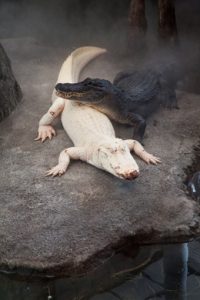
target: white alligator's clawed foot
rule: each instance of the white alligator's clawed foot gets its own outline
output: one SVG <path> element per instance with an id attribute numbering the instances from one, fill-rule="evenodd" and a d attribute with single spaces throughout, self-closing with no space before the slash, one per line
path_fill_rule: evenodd
<path id="1" fill-rule="evenodd" d="M 40 125 L 38 129 L 38 135 L 36 139 L 35 137 L 35 141 L 37 141 L 41 140 L 43 143 L 48 137 L 51 140 L 54 135 L 55 137 L 56 133 L 54 129 L 51 125 Z"/>
<path id="2" fill-rule="evenodd" d="M 152 164 L 156 165 L 160 163 L 161 163 L 161 159 L 145 151 L 144 150 L 141 156 L 144 161 L 148 164 Z"/>
<path id="3" fill-rule="evenodd" d="M 67 167 L 62 164 L 59 164 L 49 170 L 47 171 L 46 171 L 45 175 L 48 176 L 53 176 L 51 177 L 59 176 L 63 175 L 66 171 Z"/>

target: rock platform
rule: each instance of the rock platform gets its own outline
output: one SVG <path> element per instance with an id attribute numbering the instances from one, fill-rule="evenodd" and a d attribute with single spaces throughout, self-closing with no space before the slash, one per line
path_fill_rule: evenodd
<path id="1" fill-rule="evenodd" d="M 184 173 L 183 169 L 191 162 L 193 155 L 193 147 L 199 139 L 200 117 L 199 119 L 200 96 L 178 92 L 178 101 L 180 109 L 170 111 L 162 109 L 149 120 L 144 142 L 146 150 L 162 158 L 162 164 L 158 166 L 149 166 L 137 159 L 141 172 L 141 176 L 133 182 L 127 182 L 120 180 L 105 172 L 79 161 L 71 163 L 70 167 L 65 175 L 59 178 L 48 178 L 43 175 L 45 171 L 56 164 L 59 153 L 62 149 L 71 146 L 71 142 L 62 128 L 60 122 L 56 122 L 55 127 L 58 135 L 51 141 L 43 143 L 33 141 L 37 133 L 38 121 L 48 108 L 52 91 L 61 64 L 68 53 L 62 49 L 51 48 L 39 45 L 33 39 L 26 43 L 19 39 L 1 41 L 11 59 L 16 76 L 22 88 L 24 96 L 23 100 L 12 114 L 0 124 L 0 166 L 1 170 L 0 191 L 0 266 L 12 268 L 31 268 L 40 273 L 73 275 L 92 269 L 100 262 L 102 258 L 106 258 L 128 241 L 134 244 L 181 243 L 190 239 L 200 234 L 200 212 L 199 205 L 185 194 L 183 183 Z M 112 79 L 114 75 L 120 68 L 110 60 L 109 54 L 97 59 L 90 64 L 82 74 L 82 78 L 89 76 L 101 77 Z M 131 138 L 132 128 L 115 125 L 117 136 L 124 138 Z"/>

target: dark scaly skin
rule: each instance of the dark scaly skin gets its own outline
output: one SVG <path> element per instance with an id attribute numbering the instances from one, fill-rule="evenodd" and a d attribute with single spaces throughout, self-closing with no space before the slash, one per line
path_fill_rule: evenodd
<path id="1" fill-rule="evenodd" d="M 122 72 L 118 74 L 114 80 L 113 85 L 110 81 L 102 79 L 95 79 L 87 78 L 81 82 L 73 84 L 67 83 L 64 84 L 58 83 L 55 88 L 58 96 L 66 99 L 73 100 L 81 104 L 90 106 L 106 114 L 111 119 L 123 124 L 134 125 L 134 131 L 133 138 L 141 141 L 145 131 L 147 117 L 155 111 L 162 105 L 170 108 L 177 107 L 175 90 L 175 86 L 171 87 L 167 81 L 162 75 L 154 71 L 148 70 L 146 71 L 138 71 Z"/>
<path id="2" fill-rule="evenodd" d="M 176 84 L 176 80 L 170 78 L 170 74 L 163 75 L 155 71 L 149 70 L 144 71 L 136 71 L 122 72 L 118 73 L 114 80 L 113 84 L 127 92 L 130 95 L 131 99 L 137 102 L 139 101 L 138 109 L 142 109 L 141 113 L 143 117 L 147 117 L 158 107 L 157 103 L 161 104 L 165 107 L 172 108 L 177 108 L 177 101 L 175 92 Z M 155 101 L 155 98 L 158 98 L 158 101 Z M 151 107 L 155 103 L 152 109 Z"/>

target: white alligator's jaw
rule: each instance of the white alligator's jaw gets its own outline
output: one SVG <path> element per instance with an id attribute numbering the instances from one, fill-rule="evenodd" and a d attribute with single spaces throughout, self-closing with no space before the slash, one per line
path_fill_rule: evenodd
<path id="1" fill-rule="evenodd" d="M 110 167 L 109 162 L 103 162 L 99 161 L 98 163 L 94 162 L 91 160 L 87 162 L 91 163 L 90 164 L 111 174 L 121 179 L 128 180 L 132 180 L 136 179 L 139 175 L 139 169 L 138 167 L 132 168 L 129 166 L 123 169 L 122 168 L 116 169 Z"/>

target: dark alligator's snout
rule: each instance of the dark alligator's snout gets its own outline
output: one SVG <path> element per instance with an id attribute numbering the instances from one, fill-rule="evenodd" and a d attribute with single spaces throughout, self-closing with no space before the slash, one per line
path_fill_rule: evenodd
<path id="1" fill-rule="evenodd" d="M 56 84 L 55 88 L 57 92 L 64 93 L 71 93 L 69 94 L 73 93 L 75 94 L 83 92 L 84 86 L 83 87 L 82 83 L 59 83 L 57 84 Z"/>
<path id="2" fill-rule="evenodd" d="M 58 83 L 58 85 L 57 83 L 55 87 L 56 93 L 56 95 L 65 99 L 71 98 L 69 99 L 71 99 L 72 94 L 73 96 L 73 91 L 71 87 L 71 84 L 67 83 Z"/>
<path id="3" fill-rule="evenodd" d="M 65 92 L 66 90 L 66 84 L 58 83 L 57 85 L 56 83 L 55 90 L 58 92 Z"/>

